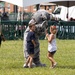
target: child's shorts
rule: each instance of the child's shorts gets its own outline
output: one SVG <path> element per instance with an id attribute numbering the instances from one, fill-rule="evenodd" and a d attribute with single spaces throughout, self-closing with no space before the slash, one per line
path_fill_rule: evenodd
<path id="1" fill-rule="evenodd" d="M 57 51 L 53 51 L 52 53 L 51 51 L 51 54 L 55 54 L 56 52 Z"/>
<path id="2" fill-rule="evenodd" d="M 28 55 L 29 54 L 34 54 L 34 48 L 27 48 Z"/>
<path id="3" fill-rule="evenodd" d="M 50 52 L 52 55 L 56 53 L 56 51 L 51 51 L 53 52 L 47 51 Z"/>

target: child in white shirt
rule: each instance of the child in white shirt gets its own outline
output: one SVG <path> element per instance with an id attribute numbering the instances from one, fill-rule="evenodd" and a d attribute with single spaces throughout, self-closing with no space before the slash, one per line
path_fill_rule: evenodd
<path id="1" fill-rule="evenodd" d="M 47 56 L 49 60 L 50 60 L 52 65 L 51 64 L 51 68 L 54 68 L 56 65 L 57 64 L 53 57 L 54 57 L 54 55 L 57 49 L 56 42 L 56 36 L 57 30 L 56 26 L 50 26 L 50 33 L 52 34 L 49 35 L 46 29 L 46 37 L 48 40 L 48 52 Z"/>

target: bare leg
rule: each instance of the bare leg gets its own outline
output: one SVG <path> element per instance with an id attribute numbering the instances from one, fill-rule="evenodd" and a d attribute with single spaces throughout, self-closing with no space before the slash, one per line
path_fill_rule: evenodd
<path id="1" fill-rule="evenodd" d="M 49 52 L 48 51 L 48 55 L 47 55 L 49 60 L 51 61 L 52 67 L 53 67 L 56 62 L 53 57 L 55 55 L 53 55 Z"/>
<path id="2" fill-rule="evenodd" d="M 27 67 L 30 60 L 30 58 L 29 56 L 26 62 L 26 65 Z"/>
<path id="3" fill-rule="evenodd" d="M 29 64 L 29 68 L 33 67 L 32 66 L 33 58 L 33 54 L 32 54 L 30 55 L 29 56 L 30 59 Z"/>

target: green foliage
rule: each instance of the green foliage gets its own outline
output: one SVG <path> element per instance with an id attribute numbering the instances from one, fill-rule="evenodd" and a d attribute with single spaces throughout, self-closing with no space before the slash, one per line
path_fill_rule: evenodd
<path id="1" fill-rule="evenodd" d="M 47 45 L 47 40 L 40 40 L 40 47 L 41 49 L 40 54 L 41 62 L 45 63 L 47 66 L 48 67 L 36 67 L 31 69 L 23 68 L 24 61 L 23 52 L 23 41 L 21 40 L 8 41 L 2 42 L 2 45 L 0 49 L 0 75 L 75 75 L 75 41 L 73 40 L 58 40 L 57 38 L 57 45 L 58 49 L 55 55 L 55 59 L 58 63 L 57 67 L 53 69 L 50 69 L 50 64 L 51 64 L 49 60 L 47 58 L 47 47 L 48 43 Z"/>

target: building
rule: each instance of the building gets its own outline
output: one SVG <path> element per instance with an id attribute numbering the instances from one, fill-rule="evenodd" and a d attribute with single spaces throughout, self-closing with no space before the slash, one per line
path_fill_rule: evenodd
<path id="1" fill-rule="evenodd" d="M 24 8 L 20 7 L 17 6 L 6 2 L 0 1 L 0 12 L 3 12 L 1 13 L 6 12 L 10 13 L 14 12 L 14 13 L 23 11 L 26 12 L 36 12 L 37 10 L 36 9 L 36 5 L 30 6 Z M 52 4 L 48 3 L 42 3 L 42 5 L 46 7 L 47 6 L 51 7 L 50 8 L 50 10 L 48 11 L 53 12 L 54 8 L 55 8 L 55 4 L 50 3 Z"/>

